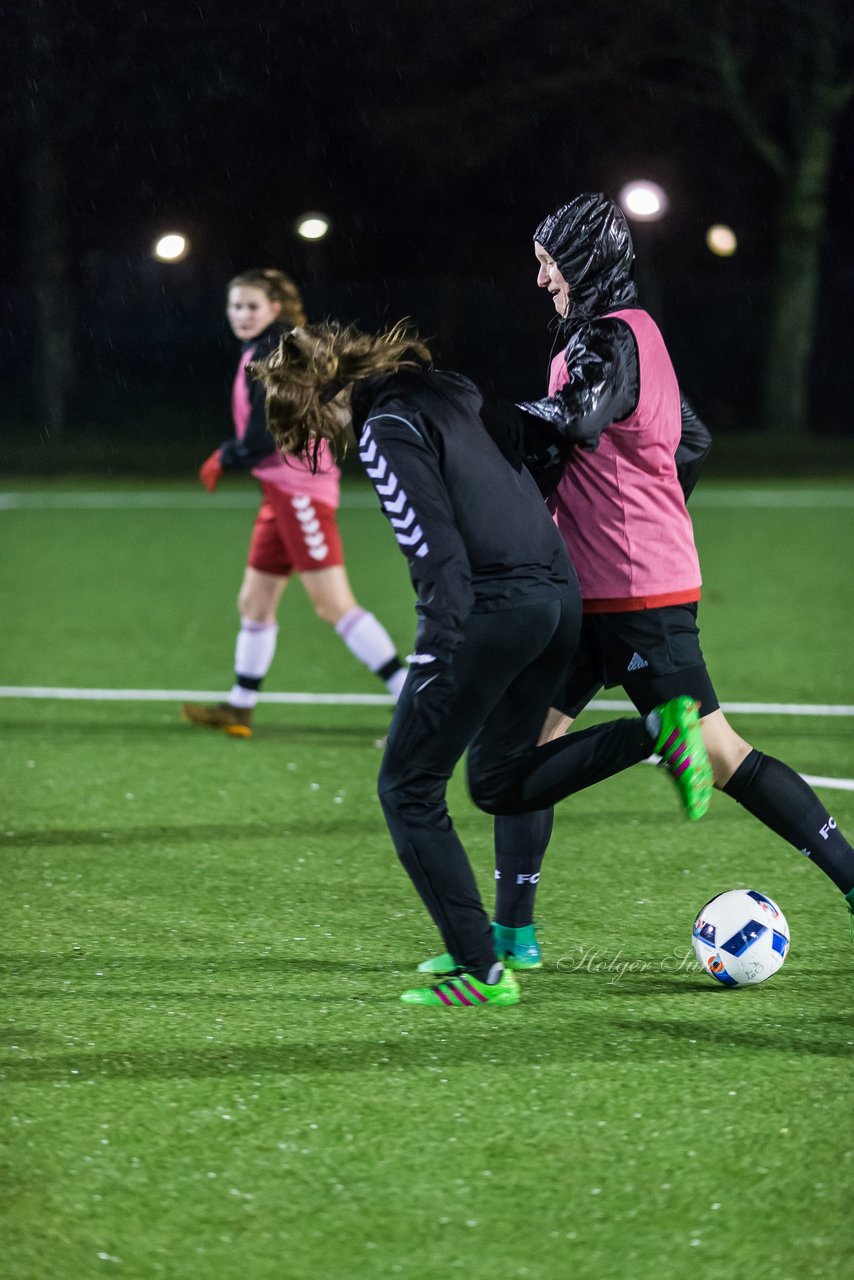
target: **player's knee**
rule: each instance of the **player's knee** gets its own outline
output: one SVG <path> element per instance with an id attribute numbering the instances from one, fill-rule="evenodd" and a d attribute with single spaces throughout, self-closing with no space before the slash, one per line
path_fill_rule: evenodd
<path id="1" fill-rule="evenodd" d="M 239 593 L 237 600 L 237 609 L 241 620 L 253 623 L 266 623 L 275 620 L 275 610 L 268 599 L 262 597 L 250 588 L 243 587 Z"/>
<path id="2" fill-rule="evenodd" d="M 388 774 L 384 767 L 381 767 L 377 781 L 377 795 L 385 813 L 397 809 L 399 788 L 394 778 Z"/>
<path id="3" fill-rule="evenodd" d="M 504 816 L 516 812 L 512 790 L 500 775 L 469 771 L 469 787 L 471 798 L 475 805 L 483 811 L 493 816 Z"/>
<path id="4" fill-rule="evenodd" d="M 445 787 L 429 777 L 409 776 L 404 778 L 384 767 L 380 770 L 377 785 L 377 793 L 385 815 L 390 820 L 397 818 L 416 821 L 427 825 L 441 819 L 446 812 Z"/>

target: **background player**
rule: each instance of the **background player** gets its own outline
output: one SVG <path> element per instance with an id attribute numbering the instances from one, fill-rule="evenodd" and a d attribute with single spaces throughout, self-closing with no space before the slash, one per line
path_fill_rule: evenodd
<path id="1" fill-rule="evenodd" d="M 226 470 L 249 470 L 259 481 L 264 495 L 252 534 L 247 563 L 237 602 L 241 623 L 236 643 L 234 684 L 226 702 L 213 706 L 184 704 L 182 716 L 196 725 L 243 737 L 251 737 L 253 709 L 277 648 L 279 602 L 292 574 L 297 573 L 319 618 L 334 627 L 348 649 L 398 696 L 407 672 L 389 635 L 376 618 L 357 603 L 347 577 L 337 519 L 340 473 L 326 445 L 322 445 L 314 471 L 303 459 L 281 457 L 266 427 L 263 388 L 246 375 L 249 361 L 260 360 L 274 350 L 286 328 L 305 322 L 303 303 L 296 285 L 282 272 L 272 269 L 245 271 L 230 281 L 227 290 L 227 315 L 232 331 L 242 344 L 231 400 L 235 436 L 216 449 L 199 470 L 202 483 L 212 493 Z"/>

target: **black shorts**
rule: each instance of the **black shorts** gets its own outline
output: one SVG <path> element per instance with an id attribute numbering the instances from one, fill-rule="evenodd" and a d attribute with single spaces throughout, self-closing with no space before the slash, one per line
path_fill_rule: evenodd
<path id="1" fill-rule="evenodd" d="M 696 603 L 637 611 L 584 615 L 580 640 L 568 675 L 566 688 L 557 708 L 574 719 L 602 687 L 622 686 L 638 711 L 644 715 L 661 703 L 682 694 L 693 696 L 701 705 L 701 715 L 708 715 L 720 706 L 706 668 L 699 642 Z"/>

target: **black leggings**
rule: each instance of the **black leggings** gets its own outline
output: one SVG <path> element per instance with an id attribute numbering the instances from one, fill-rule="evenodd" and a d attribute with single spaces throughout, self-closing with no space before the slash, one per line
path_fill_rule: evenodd
<path id="1" fill-rule="evenodd" d="M 446 787 L 454 768 L 468 746 L 468 780 L 474 803 L 491 814 L 513 814 L 542 809 L 645 758 L 653 747 L 641 718 L 608 722 L 540 747 L 536 745 L 548 711 L 575 650 L 580 626 L 580 602 L 574 594 L 546 602 L 469 616 L 464 641 L 453 658 L 455 688 L 446 705 L 442 723 L 435 729 L 425 724 L 408 680 L 394 712 L 378 783 L 379 796 L 396 850 L 455 961 L 467 970 L 485 973 L 495 961 L 490 921 L 482 905 L 473 872 L 447 810 Z"/>

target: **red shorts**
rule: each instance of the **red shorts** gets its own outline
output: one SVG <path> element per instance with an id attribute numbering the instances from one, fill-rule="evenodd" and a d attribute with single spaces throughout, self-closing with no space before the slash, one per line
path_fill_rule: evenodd
<path id="1" fill-rule="evenodd" d="M 293 572 L 315 571 L 343 564 L 343 551 L 334 508 L 313 501 L 308 495 L 291 494 L 269 485 L 264 485 L 264 499 L 255 521 L 248 556 L 248 565 L 259 571 L 280 576 L 288 576 Z"/>

